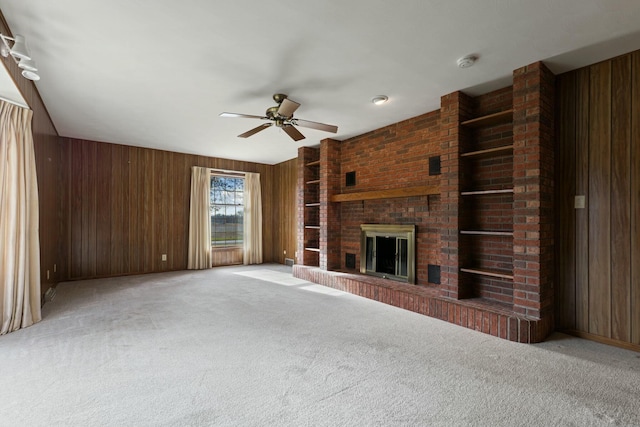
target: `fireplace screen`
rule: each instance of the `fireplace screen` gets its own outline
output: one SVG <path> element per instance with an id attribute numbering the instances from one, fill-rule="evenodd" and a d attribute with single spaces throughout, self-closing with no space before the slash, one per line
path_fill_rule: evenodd
<path id="1" fill-rule="evenodd" d="M 363 224 L 361 228 L 361 272 L 367 274 L 411 283 L 415 283 L 414 272 L 415 257 L 414 253 L 415 241 L 415 225 L 397 225 Z"/>

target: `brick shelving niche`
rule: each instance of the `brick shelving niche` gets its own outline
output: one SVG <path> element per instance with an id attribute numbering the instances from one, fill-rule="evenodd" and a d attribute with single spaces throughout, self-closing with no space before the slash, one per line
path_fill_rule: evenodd
<path id="1" fill-rule="evenodd" d="M 465 133 L 460 156 L 461 169 L 460 194 L 460 286 L 464 297 L 485 299 L 509 309 L 513 303 L 513 130 L 512 122 L 513 111 L 510 107 L 505 110 L 498 111 L 461 122 Z"/>
<path id="2" fill-rule="evenodd" d="M 298 170 L 298 250 L 297 257 L 298 261 L 305 265 L 312 266 L 319 266 L 320 245 L 320 167 L 319 150 L 307 147 L 301 147 L 299 150 L 299 160 L 301 164 Z"/>

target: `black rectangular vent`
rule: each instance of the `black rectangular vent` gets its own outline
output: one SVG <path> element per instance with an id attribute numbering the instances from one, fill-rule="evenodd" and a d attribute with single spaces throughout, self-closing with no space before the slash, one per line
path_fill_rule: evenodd
<path id="1" fill-rule="evenodd" d="M 350 172 L 347 172 L 345 175 L 345 184 L 347 187 L 356 185 L 356 172 L 354 171 Z"/>
<path id="2" fill-rule="evenodd" d="M 356 267 L 356 258 L 355 254 L 347 253 L 345 255 L 345 267 L 351 269 L 355 269 Z"/>
<path id="3" fill-rule="evenodd" d="M 430 176 L 437 175 L 441 174 L 441 160 L 440 156 L 434 156 L 429 158 L 429 174 Z"/>
<path id="4" fill-rule="evenodd" d="M 433 265 L 429 264 L 428 267 L 428 282 L 431 283 L 436 284 L 440 284 L 441 282 L 441 267 L 438 265 Z"/>

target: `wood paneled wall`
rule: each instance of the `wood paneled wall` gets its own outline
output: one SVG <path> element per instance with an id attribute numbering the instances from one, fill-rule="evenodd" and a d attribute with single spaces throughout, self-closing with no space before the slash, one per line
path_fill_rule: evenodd
<path id="1" fill-rule="evenodd" d="M 274 185 L 272 193 L 274 210 L 273 215 L 274 220 L 273 224 L 274 232 L 272 243 L 273 262 L 284 264 L 286 258 L 296 259 L 296 240 L 297 221 L 296 217 L 297 211 L 296 203 L 297 185 L 297 157 L 288 161 L 278 164 L 274 166 Z"/>
<path id="2" fill-rule="evenodd" d="M 32 126 L 39 193 L 39 200 L 41 271 L 41 290 L 44 292 L 66 274 L 62 255 L 63 251 L 61 245 L 61 201 L 64 196 L 60 185 L 61 169 L 60 155 L 61 141 L 34 83 L 21 76 L 21 71 L 12 59 L 0 57 L 7 70 L 14 80 L 22 95 L 33 112 L 33 119 Z M 0 13 L 0 33 L 7 35 L 12 34 L 3 16 Z M 47 270 L 50 276 L 47 279 Z"/>
<path id="3" fill-rule="evenodd" d="M 295 241 L 295 209 L 284 195 L 295 194 L 295 187 L 286 178 L 291 167 L 288 163 L 276 166 L 214 158 L 128 146 L 73 139 L 66 139 L 62 153 L 67 167 L 65 180 L 68 184 L 68 202 L 65 208 L 68 269 L 70 279 L 89 278 L 185 269 L 187 264 L 188 225 L 191 167 L 195 165 L 230 170 L 260 173 L 263 195 L 263 250 L 265 262 L 280 262 L 281 256 L 275 252 L 281 245 L 273 242 Z M 167 261 L 162 261 L 162 254 L 167 254 Z M 287 226 L 288 221 L 294 224 Z"/>
<path id="4" fill-rule="evenodd" d="M 640 345 L 640 50 L 632 53 L 561 75 L 557 80 L 557 201 L 557 263 L 556 316 L 558 328 L 596 336 L 622 343 Z M 574 208 L 574 195 L 586 196 L 585 209 Z"/>

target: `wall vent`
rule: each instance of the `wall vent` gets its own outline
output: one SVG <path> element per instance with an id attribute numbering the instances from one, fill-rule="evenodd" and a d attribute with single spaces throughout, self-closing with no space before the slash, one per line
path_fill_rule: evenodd
<path id="1" fill-rule="evenodd" d="M 429 174 L 430 176 L 437 175 L 441 174 L 441 160 L 440 156 L 434 156 L 429 158 Z"/>
<path id="2" fill-rule="evenodd" d="M 293 266 L 294 264 L 294 260 L 290 258 L 285 258 L 285 265 L 289 266 Z"/>
<path id="3" fill-rule="evenodd" d="M 356 258 L 355 254 L 350 253 L 346 253 L 345 256 L 345 267 L 349 269 L 355 269 L 356 267 Z"/>
<path id="4" fill-rule="evenodd" d="M 429 264 L 428 267 L 428 282 L 430 283 L 437 284 L 441 284 L 441 277 L 440 279 L 441 271 L 441 267 L 438 265 L 433 265 Z"/>
<path id="5" fill-rule="evenodd" d="M 355 186 L 356 184 L 356 172 L 354 171 L 350 172 L 347 172 L 345 175 L 345 186 L 349 187 L 351 186 Z"/>

